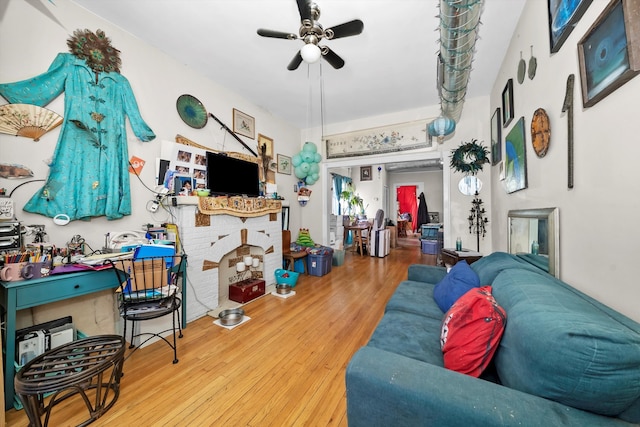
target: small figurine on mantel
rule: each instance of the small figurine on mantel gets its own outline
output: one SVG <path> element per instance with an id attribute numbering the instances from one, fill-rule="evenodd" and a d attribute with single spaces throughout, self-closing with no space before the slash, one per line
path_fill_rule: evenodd
<path id="1" fill-rule="evenodd" d="M 131 207 L 126 120 L 128 116 L 132 131 L 142 141 L 152 141 L 156 136 L 142 118 L 128 80 L 120 74 L 120 52 L 112 46 L 109 38 L 99 29 L 95 33 L 86 29 L 77 31 L 66 41 L 71 53 L 59 53 L 47 71 L 41 75 L 19 82 L 0 84 L 0 94 L 11 103 L 29 103 L 44 107 L 65 91 L 64 119 L 50 166 L 49 174 L 45 185 L 24 206 L 25 211 L 52 217 L 65 213 L 71 220 L 102 216 L 115 220 L 131 213 Z"/>
<path id="2" fill-rule="evenodd" d="M 272 159 L 272 158 L 267 152 L 267 144 L 263 144 L 259 146 L 260 158 L 262 165 L 262 172 L 263 182 L 262 180 L 263 185 L 266 184 L 267 180 L 267 176 L 269 169 L 269 165 Z"/>

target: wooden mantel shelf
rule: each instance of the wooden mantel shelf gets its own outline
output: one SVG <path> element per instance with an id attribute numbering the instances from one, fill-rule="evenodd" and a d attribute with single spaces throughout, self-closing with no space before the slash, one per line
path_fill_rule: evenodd
<path id="1" fill-rule="evenodd" d="M 207 215 L 219 215 L 223 214 L 241 217 L 256 217 L 281 212 L 282 204 L 281 200 L 262 198 L 248 198 L 237 196 L 200 197 L 192 196 L 180 196 L 176 197 L 178 205 L 197 205 L 200 213 Z"/>

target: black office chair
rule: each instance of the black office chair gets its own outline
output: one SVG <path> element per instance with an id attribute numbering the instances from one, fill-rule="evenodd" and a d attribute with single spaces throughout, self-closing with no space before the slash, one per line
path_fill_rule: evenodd
<path id="1" fill-rule="evenodd" d="M 129 348 L 135 350 L 154 337 L 160 338 L 173 349 L 174 357 L 173 364 L 178 363 L 176 334 L 179 338 L 183 337 L 180 323 L 181 291 L 180 286 L 182 282 L 181 277 L 186 266 L 186 256 L 177 256 L 154 257 L 109 261 L 112 265 L 120 285 L 117 291 L 118 295 L 120 314 L 124 321 L 123 336 L 126 340 L 127 322 L 131 322 L 131 334 Z M 172 314 L 172 328 L 157 332 L 146 332 L 135 334 L 135 323 L 167 316 Z M 138 345 L 134 345 L 134 338 L 146 336 Z M 173 337 L 172 341 L 168 340 L 164 335 L 171 330 Z"/>

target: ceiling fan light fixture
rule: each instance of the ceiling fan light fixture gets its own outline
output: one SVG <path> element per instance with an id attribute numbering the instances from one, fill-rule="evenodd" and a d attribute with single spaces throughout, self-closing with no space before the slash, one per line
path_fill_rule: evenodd
<path id="1" fill-rule="evenodd" d="M 320 59 L 321 55 L 321 50 L 317 45 L 313 44 L 305 44 L 300 51 L 302 57 L 305 62 L 311 64 L 316 62 Z"/>

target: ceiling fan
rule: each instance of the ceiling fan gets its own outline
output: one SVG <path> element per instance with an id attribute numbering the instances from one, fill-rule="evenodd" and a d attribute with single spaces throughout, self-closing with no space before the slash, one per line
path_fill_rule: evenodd
<path id="1" fill-rule="evenodd" d="M 320 10 L 317 4 L 309 0 L 296 0 L 301 19 L 301 25 L 299 29 L 299 34 L 283 32 L 260 28 L 256 31 L 260 36 L 274 38 L 279 38 L 291 40 L 302 39 L 305 44 L 291 61 L 287 67 L 288 70 L 296 70 L 304 59 L 308 64 L 316 61 L 322 56 L 332 66 L 337 69 L 342 68 L 345 64 L 344 60 L 327 46 L 320 46 L 319 43 L 323 38 L 328 40 L 357 35 L 362 33 L 364 25 L 362 21 L 358 19 L 347 22 L 330 28 L 324 29 L 321 24 L 317 21 L 320 15 Z"/>

